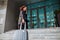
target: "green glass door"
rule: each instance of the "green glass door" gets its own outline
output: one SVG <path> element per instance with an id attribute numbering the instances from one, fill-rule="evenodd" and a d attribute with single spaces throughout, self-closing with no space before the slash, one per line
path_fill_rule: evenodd
<path id="1" fill-rule="evenodd" d="M 28 28 L 35 28 L 33 29 L 38 28 L 45 28 L 47 26 L 46 21 L 46 15 L 44 7 L 40 8 L 38 8 L 32 9 L 28 11 L 28 17 L 29 15 L 28 20 L 29 20 L 28 24 Z M 30 13 L 29 14 L 29 12 L 30 12 Z"/>

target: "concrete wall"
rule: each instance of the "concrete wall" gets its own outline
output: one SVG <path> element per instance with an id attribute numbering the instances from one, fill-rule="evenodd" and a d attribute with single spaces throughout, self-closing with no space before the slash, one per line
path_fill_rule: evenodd
<path id="1" fill-rule="evenodd" d="M 16 11 L 15 8 L 16 10 L 16 5 L 14 1 L 13 0 L 9 0 L 8 2 L 7 11 L 6 17 L 5 28 L 5 32 L 13 29 L 16 29 L 16 13 L 15 15 Z"/>
<path id="2" fill-rule="evenodd" d="M 0 5 L 0 33 L 3 33 L 4 32 L 5 22 L 6 13 L 7 5 L 7 1 L 9 0 L 5 0 L 4 5 Z"/>

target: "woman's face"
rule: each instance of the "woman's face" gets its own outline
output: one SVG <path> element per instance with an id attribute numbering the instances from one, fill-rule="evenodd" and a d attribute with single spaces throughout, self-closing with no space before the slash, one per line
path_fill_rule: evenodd
<path id="1" fill-rule="evenodd" d="M 27 9 L 27 7 L 25 7 L 24 6 L 23 11 L 26 11 Z"/>

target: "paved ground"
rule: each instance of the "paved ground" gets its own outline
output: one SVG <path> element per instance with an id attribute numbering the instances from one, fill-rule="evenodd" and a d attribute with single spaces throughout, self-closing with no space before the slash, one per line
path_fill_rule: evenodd
<path id="1" fill-rule="evenodd" d="M 13 36 L 13 35 L 16 30 L 11 30 L 11 31 L 4 33 L 0 34 L 0 40 L 12 40 Z"/>

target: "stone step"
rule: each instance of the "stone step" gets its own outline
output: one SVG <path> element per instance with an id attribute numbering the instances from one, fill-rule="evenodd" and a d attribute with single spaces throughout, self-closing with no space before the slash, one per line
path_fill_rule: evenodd
<path id="1" fill-rule="evenodd" d="M 60 40 L 60 28 L 47 28 L 45 29 L 28 29 L 28 40 Z M 0 40 L 12 40 L 14 33 L 16 30 L 13 30 L 0 34 Z"/>

